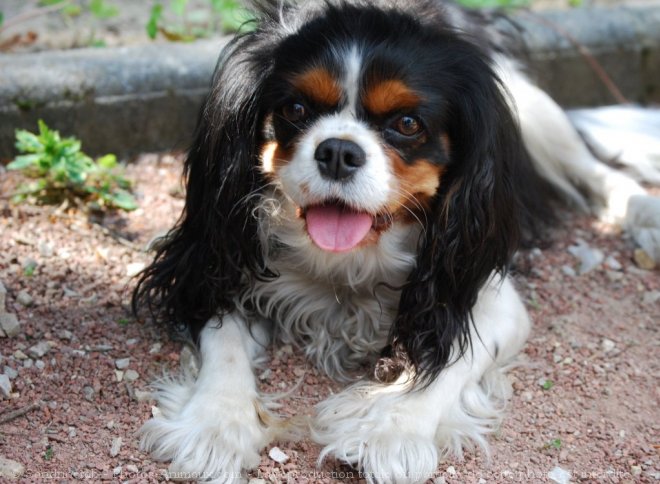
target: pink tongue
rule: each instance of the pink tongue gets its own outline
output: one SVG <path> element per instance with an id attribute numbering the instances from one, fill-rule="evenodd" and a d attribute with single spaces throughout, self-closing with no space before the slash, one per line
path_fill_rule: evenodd
<path id="1" fill-rule="evenodd" d="M 358 245 L 370 231 L 372 224 L 372 218 L 369 214 L 350 211 L 350 209 L 334 205 L 309 207 L 306 213 L 307 229 L 310 236 L 316 245 L 325 250 L 336 252 L 348 251 Z"/>

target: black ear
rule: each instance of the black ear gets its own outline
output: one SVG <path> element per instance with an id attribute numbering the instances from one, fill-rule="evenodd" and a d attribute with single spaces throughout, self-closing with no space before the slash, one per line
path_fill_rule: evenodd
<path id="1" fill-rule="evenodd" d="M 233 40 L 222 53 L 214 77 L 212 90 L 202 110 L 193 145 L 188 154 L 184 171 L 187 182 L 185 208 L 177 224 L 158 245 L 155 261 L 140 274 L 133 296 L 133 312 L 144 303 L 156 321 L 163 322 L 178 330 L 188 328 L 194 340 L 211 316 L 233 310 L 237 296 L 247 280 L 268 275 L 264 267 L 256 220 L 252 212 L 255 199 L 265 184 L 258 167 L 264 115 L 260 101 L 272 59 L 269 53 L 276 43 L 263 32 L 258 30 Z"/>
<path id="2" fill-rule="evenodd" d="M 496 77 L 485 59 L 472 55 L 456 65 L 455 78 L 460 80 L 460 87 L 449 93 L 451 125 L 449 131 L 452 149 L 450 164 L 442 177 L 440 187 L 433 201 L 425 232 L 421 235 L 416 265 L 402 291 L 398 315 L 390 335 L 390 354 L 405 354 L 415 368 L 416 378 L 428 384 L 451 361 L 455 361 L 470 347 L 471 312 L 480 290 L 493 272 L 505 273 L 510 258 L 518 245 L 520 207 L 513 179 L 516 174 L 516 167 L 525 164 L 525 156 L 516 122 L 505 100 Z"/>

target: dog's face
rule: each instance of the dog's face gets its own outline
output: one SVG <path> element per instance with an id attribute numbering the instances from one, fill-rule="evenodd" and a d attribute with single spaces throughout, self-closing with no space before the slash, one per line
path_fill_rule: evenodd
<path id="1" fill-rule="evenodd" d="M 448 60 L 420 35 L 410 31 L 398 34 L 380 30 L 356 29 L 354 36 L 332 29 L 331 25 L 318 25 L 307 28 L 285 40 L 277 50 L 273 72 L 266 85 L 267 127 L 270 136 L 261 153 L 262 169 L 294 203 L 310 237 L 319 248 L 333 252 L 343 252 L 378 243 L 381 234 L 396 222 L 422 224 L 451 158 L 450 115 L 447 97 L 454 89 L 443 65 Z M 447 42 L 446 49 L 452 50 L 451 42 Z"/>

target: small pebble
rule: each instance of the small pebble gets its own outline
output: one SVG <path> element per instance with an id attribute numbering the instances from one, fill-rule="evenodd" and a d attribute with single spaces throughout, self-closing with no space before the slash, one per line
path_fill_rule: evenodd
<path id="1" fill-rule="evenodd" d="M 271 459 L 276 462 L 282 464 L 286 463 L 289 459 L 289 457 L 278 447 L 273 447 L 269 450 L 268 454 Z"/>
<path id="2" fill-rule="evenodd" d="M 29 358 L 23 361 L 23 367 L 27 369 L 32 368 L 34 364 L 34 360 L 33 360 Z"/>
<path id="3" fill-rule="evenodd" d="M 155 354 L 160 352 L 162 347 L 162 343 L 156 342 L 158 343 L 155 343 L 150 347 L 149 352 L 151 354 Z"/>
<path id="4" fill-rule="evenodd" d="M 653 304 L 659 302 L 660 302 L 660 291 L 649 291 L 645 292 L 642 299 L 644 304 Z"/>
<path id="5" fill-rule="evenodd" d="M 272 375 L 272 370 L 268 368 L 264 370 L 258 377 L 261 381 L 264 381 L 270 379 Z"/>
<path id="6" fill-rule="evenodd" d="M 615 271 L 619 271 L 622 269 L 622 265 L 619 263 L 617 259 L 612 256 L 608 256 L 606 260 L 605 261 L 605 265 L 611 269 Z"/>
<path id="7" fill-rule="evenodd" d="M 33 303 L 33 299 L 27 291 L 23 290 L 18 293 L 16 297 L 16 301 L 20 304 L 25 307 L 30 307 Z"/>
<path id="8" fill-rule="evenodd" d="M 18 360 L 24 360 L 28 359 L 28 356 L 19 349 L 20 350 L 16 350 L 13 354 L 14 358 Z"/>
<path id="9" fill-rule="evenodd" d="M 112 440 L 112 442 L 110 450 L 110 456 L 112 457 L 116 457 L 119 453 L 121 449 L 122 443 L 122 439 L 121 437 L 117 437 Z"/>
<path id="10" fill-rule="evenodd" d="M 145 264 L 141 262 L 136 262 L 138 263 L 131 263 L 126 266 L 126 275 L 129 277 L 133 277 L 137 275 L 139 273 L 145 268 Z"/>
<path id="11" fill-rule="evenodd" d="M 0 283 L 0 314 L 4 313 L 6 309 L 6 297 L 7 291 L 5 287 L 2 282 L 1 280 Z"/>
<path id="12" fill-rule="evenodd" d="M 20 478 L 25 472 L 25 467 L 21 463 L 8 459 L 4 457 L 0 456 L 0 477 L 3 478 L 13 480 Z"/>
<path id="13" fill-rule="evenodd" d="M 125 470 L 126 468 L 126 472 L 133 474 L 137 474 L 139 471 L 138 467 L 136 465 L 130 464 L 128 465 L 126 465 Z"/>
<path id="14" fill-rule="evenodd" d="M 653 270 L 656 264 L 654 260 L 647 252 L 640 248 L 635 249 L 633 256 L 634 261 L 638 267 L 644 270 Z"/>
<path id="15" fill-rule="evenodd" d="M 576 275 L 576 273 L 572 266 L 567 265 L 563 265 L 561 268 L 562 272 L 567 276 L 571 277 L 575 277 Z"/>
<path id="16" fill-rule="evenodd" d="M 113 469 L 113 476 L 117 476 L 121 474 L 122 472 L 122 466 L 118 466 Z"/>
<path id="17" fill-rule="evenodd" d="M 117 383 L 118 382 L 122 382 L 124 377 L 124 372 L 120 370 L 115 370 L 115 375 Z"/>
<path id="18" fill-rule="evenodd" d="M 267 484 L 267 483 L 264 479 L 258 478 L 251 478 L 248 482 L 248 484 Z"/>
<path id="19" fill-rule="evenodd" d="M 114 429 L 115 428 L 115 424 L 114 420 L 111 420 L 106 423 L 106 428 L 110 430 Z"/>
<path id="20" fill-rule="evenodd" d="M 558 484 L 569 484 L 571 476 L 570 472 L 567 471 L 556 465 L 548 474 L 548 478 L 552 481 Z"/>
<path id="21" fill-rule="evenodd" d="M 8 366 L 5 366 L 3 372 L 4 370 L 4 374 L 8 376 L 10 380 L 15 378 L 18 376 L 18 372 L 13 368 Z"/>
<path id="22" fill-rule="evenodd" d="M 135 393 L 135 397 L 136 401 L 141 402 L 148 401 L 152 399 L 153 397 L 152 393 L 149 391 L 147 391 L 136 389 L 134 393 Z"/>
<path id="23" fill-rule="evenodd" d="M 583 275 L 591 271 L 600 265 L 604 259 L 604 255 L 602 251 L 596 248 L 591 247 L 583 241 L 579 241 L 577 245 L 571 246 L 567 250 L 580 261 L 579 275 Z"/>
<path id="24" fill-rule="evenodd" d="M 54 254 L 54 246 L 51 244 L 45 241 L 40 241 L 38 244 L 38 249 L 41 256 L 45 258 L 49 258 L 53 256 Z"/>
<path id="25" fill-rule="evenodd" d="M 35 367 L 40 370 L 43 370 L 45 367 L 46 366 L 44 361 L 42 360 L 37 360 L 35 363 Z"/>
<path id="26" fill-rule="evenodd" d="M 129 368 L 124 374 L 124 379 L 127 381 L 132 382 L 138 379 L 140 375 L 134 370 L 130 370 Z"/>
<path id="27" fill-rule="evenodd" d="M 68 330 L 63 330 L 58 332 L 58 338 L 64 340 L 70 341 L 72 340 L 74 336 L 72 332 Z"/>
<path id="28" fill-rule="evenodd" d="M 70 438 L 75 438 L 77 435 L 77 431 L 75 427 L 69 427 L 68 430 L 68 434 Z"/>
<path id="29" fill-rule="evenodd" d="M 32 356 L 36 358 L 41 358 L 49 352 L 52 346 L 46 341 L 42 341 L 37 344 L 33 346 L 28 349 L 28 353 Z"/>
<path id="30" fill-rule="evenodd" d="M 447 473 L 452 476 L 456 476 L 457 472 L 454 466 L 448 466 L 446 470 Z"/>
<path id="31" fill-rule="evenodd" d="M 130 363 L 130 358 L 121 358 L 123 359 L 119 359 L 115 360 L 115 365 L 118 370 L 122 370 L 127 369 Z"/>
<path id="32" fill-rule="evenodd" d="M 615 342 L 606 338 L 602 340 L 601 344 L 601 348 L 605 353 L 612 351 L 615 347 L 616 346 Z"/>
<path id="33" fill-rule="evenodd" d="M 93 401 L 94 400 L 95 392 L 92 386 L 85 386 L 82 391 L 83 391 L 84 398 L 89 401 Z"/>
<path id="34" fill-rule="evenodd" d="M 8 337 L 12 337 L 17 336 L 20 332 L 21 327 L 16 315 L 11 313 L 2 313 L 0 316 L 0 327 Z"/>
<path id="35" fill-rule="evenodd" d="M 9 378 L 6 374 L 0 374 L 0 394 L 1 394 L 3 398 L 9 398 L 11 394 L 12 390 L 12 385 Z"/>

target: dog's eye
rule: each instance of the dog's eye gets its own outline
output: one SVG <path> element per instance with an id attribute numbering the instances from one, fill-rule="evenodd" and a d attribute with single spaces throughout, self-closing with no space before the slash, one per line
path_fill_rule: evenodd
<path id="1" fill-rule="evenodd" d="M 412 116 L 402 116 L 395 121 L 393 128 L 399 133 L 405 136 L 413 136 L 420 133 L 423 128 L 421 122 L 416 118 Z"/>
<path id="2" fill-rule="evenodd" d="M 304 120 L 307 116 L 307 111 L 304 105 L 300 103 L 291 103 L 286 105 L 282 109 L 282 114 L 284 118 L 293 123 L 299 122 Z"/>

